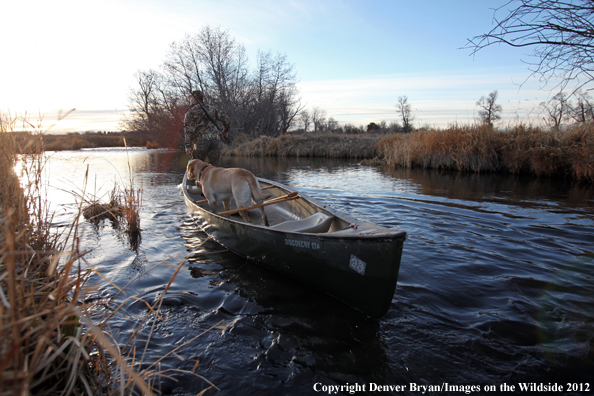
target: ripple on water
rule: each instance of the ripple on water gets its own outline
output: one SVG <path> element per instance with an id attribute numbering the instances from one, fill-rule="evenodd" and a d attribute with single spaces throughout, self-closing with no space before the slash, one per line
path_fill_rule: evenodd
<path id="1" fill-rule="evenodd" d="M 589 190 L 556 182 L 516 177 L 363 167 L 344 161 L 225 158 L 224 165 L 245 167 L 262 176 L 289 184 L 337 209 L 360 219 L 407 231 L 398 285 L 389 311 L 381 320 L 371 320 L 320 292 L 244 261 L 208 238 L 188 216 L 178 189 L 183 169 L 167 152 L 136 152 L 133 160 L 150 180 L 144 184 L 144 206 L 141 214 L 142 240 L 136 250 L 107 223 L 96 229 L 85 229 L 82 244 L 95 249 L 87 259 L 114 284 L 95 279 L 100 286 L 92 298 L 110 300 L 113 307 L 122 306 L 111 323 L 117 341 L 123 346 L 138 327 L 136 351 L 147 349 L 146 362 L 153 362 L 178 347 L 183 346 L 161 362 L 161 368 L 195 372 L 214 382 L 226 394 L 311 394 L 313 384 L 377 383 L 382 384 L 434 383 L 489 384 L 540 381 L 590 381 L 594 363 L 594 294 L 594 265 L 591 253 L 594 236 L 593 201 Z M 179 371 L 159 380 L 164 393 L 197 394 L 209 383 Z M 77 170 L 67 164 L 74 153 L 57 157 L 63 171 L 77 181 Z M 89 167 L 105 167 L 105 161 L 86 151 Z M 151 308 L 163 296 L 159 318 L 152 314 Z M 121 154 L 113 150 L 111 164 L 120 164 Z M 181 267 L 164 296 L 165 289 L 180 263 Z M 112 178 L 104 173 L 100 177 L 111 186 Z"/>

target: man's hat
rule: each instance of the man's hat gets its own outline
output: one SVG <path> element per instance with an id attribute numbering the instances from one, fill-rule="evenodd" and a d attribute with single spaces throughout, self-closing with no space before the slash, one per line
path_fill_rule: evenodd
<path id="1" fill-rule="evenodd" d="M 203 100 L 204 96 L 203 92 L 199 90 L 195 90 L 191 92 L 191 94 L 194 98 L 199 100 Z"/>

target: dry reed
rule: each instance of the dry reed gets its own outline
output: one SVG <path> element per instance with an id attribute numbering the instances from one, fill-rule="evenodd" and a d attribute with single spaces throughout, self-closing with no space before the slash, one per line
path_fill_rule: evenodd
<path id="1" fill-rule="evenodd" d="M 445 129 L 422 129 L 409 133 L 399 133 L 386 135 L 360 134 L 307 133 L 298 135 L 289 134 L 274 138 L 264 136 L 250 140 L 244 136 L 238 136 L 231 146 L 223 146 L 222 155 L 233 156 L 354 158 L 365 159 L 362 163 L 371 165 L 386 164 L 394 167 L 438 169 L 477 172 L 503 172 L 515 174 L 521 173 L 551 177 L 567 177 L 586 182 L 594 183 L 594 125 L 575 125 L 563 130 L 551 131 L 547 129 L 520 124 L 503 130 L 498 130 L 484 124 L 464 125 L 455 124 Z"/>
<path id="2" fill-rule="evenodd" d="M 30 147 L 18 147 L 14 134 L 10 132 L 15 120 L 0 114 L 0 164 L 3 168 L 0 192 L 0 395 L 53 394 L 132 394 L 137 392 L 147 395 L 155 395 L 154 386 L 156 378 L 170 376 L 170 372 L 159 372 L 158 367 L 161 360 L 176 353 L 172 351 L 157 361 L 139 370 L 138 360 L 144 359 L 144 354 L 137 355 L 133 337 L 121 348 L 110 333 L 109 321 L 126 302 L 114 310 L 103 310 L 104 314 L 98 319 L 96 313 L 106 301 L 88 302 L 86 295 L 94 290 L 86 285 L 91 273 L 104 277 L 84 260 L 85 253 L 79 249 L 78 218 L 82 211 L 82 204 L 71 226 L 59 233 L 51 227 L 51 219 L 44 193 L 42 173 L 46 159 L 42 149 L 32 155 L 21 156 L 20 163 L 22 170 L 20 178 L 14 171 L 18 152 L 31 152 Z M 183 261 L 176 269 L 161 297 L 153 304 L 147 303 L 147 317 L 160 317 L 159 310 L 164 296 L 182 265 Z M 139 203 L 138 192 L 133 190 L 128 199 L 131 205 Z M 192 372 L 182 372 L 205 379 L 195 373 L 196 364 Z"/>
<path id="3" fill-rule="evenodd" d="M 83 332 L 74 308 L 85 312 L 91 307 L 78 303 L 88 275 L 78 265 L 81 255 L 74 225 L 63 234 L 57 234 L 51 227 L 51 218 L 43 192 L 42 175 L 46 160 L 42 150 L 34 150 L 34 154 L 20 157 L 21 176 L 15 174 L 16 152 L 21 150 L 10 131 L 15 121 L 0 116 L 2 128 L 0 132 L 2 158 L 5 176 L 2 187 L 9 185 L 21 185 L 20 189 L 13 188 L 11 194 L 2 196 L 0 229 L 0 394 L 53 394 L 90 393 L 101 386 L 89 372 L 92 366 L 101 371 L 102 362 L 93 359 L 91 352 L 99 347 L 91 336 Z"/>
<path id="4" fill-rule="evenodd" d="M 242 135 L 235 138 L 232 145 L 223 147 L 222 154 L 230 156 L 259 156 L 282 157 L 315 157 L 338 158 L 372 158 L 376 155 L 375 144 L 379 139 L 380 135 L 357 135 L 324 133 L 320 134 L 307 133 L 300 135 L 285 135 L 275 138 L 264 136 L 251 140 Z"/>
<path id="5" fill-rule="evenodd" d="M 506 130 L 496 130 L 486 125 L 471 125 L 467 126 L 453 125 L 444 130 L 421 130 L 406 134 L 398 134 L 383 138 L 376 146 L 379 153 L 390 166 L 411 168 L 418 167 L 436 169 L 449 169 L 462 171 L 485 172 L 499 171 L 516 174 L 521 173 L 553 177 L 570 177 L 579 181 L 594 182 L 594 125 L 579 125 L 560 131 L 550 131 L 540 128 L 519 125 Z"/>

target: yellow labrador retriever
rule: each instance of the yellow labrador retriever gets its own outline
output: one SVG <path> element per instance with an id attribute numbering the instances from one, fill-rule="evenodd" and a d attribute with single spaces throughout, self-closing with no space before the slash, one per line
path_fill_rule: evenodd
<path id="1" fill-rule="evenodd" d="M 271 194 L 263 194 L 255 177 L 250 171 L 240 168 L 224 168 L 212 166 L 198 159 L 195 159 L 188 162 L 187 168 L 188 178 L 194 180 L 202 185 L 202 191 L 204 196 L 207 200 L 211 211 L 216 214 L 216 203 L 221 200 L 226 211 L 230 209 L 230 198 L 233 197 L 238 208 L 250 206 L 252 199 L 256 204 L 260 204 L 267 198 L 271 197 Z M 245 222 L 251 223 L 247 211 L 241 211 L 240 214 Z M 265 225 L 269 226 L 268 220 L 262 206 L 260 209 Z"/>

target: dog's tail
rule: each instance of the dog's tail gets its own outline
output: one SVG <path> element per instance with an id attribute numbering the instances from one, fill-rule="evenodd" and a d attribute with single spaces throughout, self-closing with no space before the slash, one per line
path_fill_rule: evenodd
<path id="1" fill-rule="evenodd" d="M 262 201 L 271 197 L 273 195 L 271 194 L 263 194 L 261 190 L 259 184 L 254 176 L 250 178 L 248 178 L 248 182 L 250 186 L 254 199 L 259 200 L 257 201 Z"/>

